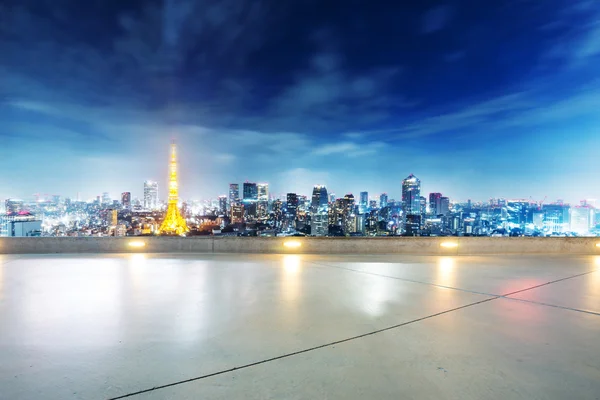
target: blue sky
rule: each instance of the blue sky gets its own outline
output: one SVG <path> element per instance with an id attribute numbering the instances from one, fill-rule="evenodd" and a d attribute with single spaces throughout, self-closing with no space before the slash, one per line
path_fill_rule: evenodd
<path id="1" fill-rule="evenodd" d="M 89 198 L 108 190 L 114 197 L 127 190 L 140 197 L 144 180 L 151 179 L 166 183 L 169 140 L 175 137 L 180 145 L 182 198 L 209 198 L 226 192 L 228 182 L 269 181 L 273 193 L 296 192 L 309 194 L 313 184 L 324 183 L 337 195 L 365 190 L 399 198 L 402 179 L 412 172 L 421 179 L 424 193 L 439 191 L 457 200 L 498 197 L 577 200 L 600 197 L 600 10 L 594 0 L 430 1 L 377 2 L 355 1 L 196 0 L 128 1 L 4 0 L 0 10 L 0 197 L 28 197 L 37 192 Z"/>

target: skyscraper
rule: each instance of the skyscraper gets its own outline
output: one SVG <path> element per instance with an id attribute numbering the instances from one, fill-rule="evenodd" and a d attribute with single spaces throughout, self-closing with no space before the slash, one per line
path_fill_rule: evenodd
<path id="1" fill-rule="evenodd" d="M 121 195 L 121 201 L 122 207 L 126 209 L 130 209 L 131 207 L 131 193 L 129 192 L 123 192 Z"/>
<path id="2" fill-rule="evenodd" d="M 158 205 L 158 183 L 153 181 L 144 181 L 144 208 L 149 210 L 156 209 Z"/>
<path id="3" fill-rule="evenodd" d="M 239 184 L 235 184 L 233 183 L 229 185 L 229 202 L 230 206 L 239 203 L 240 199 L 239 192 Z"/>
<path id="4" fill-rule="evenodd" d="M 387 206 L 388 204 L 388 197 L 387 193 L 382 193 L 380 196 L 380 208 L 383 208 Z"/>
<path id="5" fill-rule="evenodd" d="M 104 205 L 108 205 L 112 203 L 110 196 L 108 192 L 104 192 L 102 195 L 102 204 Z"/>
<path id="6" fill-rule="evenodd" d="M 362 192 L 360 192 L 360 200 L 359 205 L 364 208 L 366 208 L 368 205 L 368 192 L 364 191 Z"/>
<path id="7" fill-rule="evenodd" d="M 440 207 L 437 214 L 446 216 L 450 213 L 449 206 L 450 202 L 448 197 L 441 197 L 440 200 Z"/>
<path id="8" fill-rule="evenodd" d="M 407 178 L 403 180 L 402 185 L 402 192 L 403 210 L 405 215 L 420 215 L 421 211 L 420 192 L 420 180 L 411 173 Z"/>
<path id="9" fill-rule="evenodd" d="M 244 184 L 243 182 L 243 202 L 246 203 L 256 202 L 258 199 L 258 188 L 256 183 L 245 182 Z"/>
<path id="10" fill-rule="evenodd" d="M 315 185 L 313 189 L 312 197 L 311 202 L 311 208 L 313 212 L 316 212 L 319 208 L 323 207 L 327 207 L 328 203 L 328 195 L 326 186 L 322 185 Z"/>
<path id="11" fill-rule="evenodd" d="M 218 197 L 219 203 L 219 212 L 223 214 L 225 214 L 227 211 L 227 197 L 228 196 L 222 195 Z"/>
<path id="12" fill-rule="evenodd" d="M 299 201 L 298 202 L 298 197 L 296 193 L 288 193 L 287 196 L 287 201 L 286 205 L 287 213 L 290 218 L 296 218 Z"/>
<path id="13" fill-rule="evenodd" d="M 268 202 L 269 198 L 269 184 L 267 183 L 258 183 L 257 186 L 257 193 L 258 201 L 264 202 Z"/>
<path id="14" fill-rule="evenodd" d="M 430 213 L 437 216 L 438 215 L 442 214 L 441 211 L 441 202 L 442 194 L 440 193 L 430 193 L 429 196 L 429 205 Z"/>

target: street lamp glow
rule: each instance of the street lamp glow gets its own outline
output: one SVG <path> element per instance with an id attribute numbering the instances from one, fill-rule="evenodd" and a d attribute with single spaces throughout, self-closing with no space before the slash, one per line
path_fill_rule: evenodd
<path id="1" fill-rule="evenodd" d="M 598 244 L 597 242 L 595 246 L 599 248 L 600 248 L 600 242 L 598 242 Z"/>
<path id="2" fill-rule="evenodd" d="M 292 249 L 301 247 L 301 242 L 297 241 L 285 241 L 283 244 L 284 247 Z"/>
<path id="3" fill-rule="evenodd" d="M 440 245 L 440 247 L 447 248 L 454 248 L 458 247 L 458 243 L 456 242 L 451 242 L 447 241 L 449 242 L 442 242 Z"/>
<path id="4" fill-rule="evenodd" d="M 129 247 L 136 248 L 141 248 L 145 247 L 145 242 L 141 241 L 130 241 L 128 244 Z"/>

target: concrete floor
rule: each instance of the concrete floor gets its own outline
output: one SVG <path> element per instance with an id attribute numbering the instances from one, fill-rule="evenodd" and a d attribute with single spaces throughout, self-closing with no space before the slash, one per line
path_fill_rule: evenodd
<path id="1" fill-rule="evenodd" d="M 578 257 L 509 256 L 489 257 L 231 255 L 97 255 L 0 256 L 0 399 L 229 399 L 435 399 L 600 399 L 600 256 Z"/>

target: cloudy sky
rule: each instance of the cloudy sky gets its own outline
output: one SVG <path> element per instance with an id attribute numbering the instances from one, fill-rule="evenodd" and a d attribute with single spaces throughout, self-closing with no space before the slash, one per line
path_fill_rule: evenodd
<path id="1" fill-rule="evenodd" d="M 0 6 L 0 197 L 29 197 L 36 192 L 88 198 L 107 190 L 114 197 L 127 190 L 140 197 L 145 178 L 166 183 L 169 141 L 175 137 L 180 147 L 182 198 L 209 198 L 226 192 L 228 182 L 269 181 L 273 193 L 310 193 L 313 184 L 323 183 L 339 195 L 364 190 L 399 198 L 401 180 L 412 172 L 422 180 L 424 192 L 439 191 L 457 200 L 503 197 L 563 199 L 573 202 L 586 198 L 600 198 L 600 8 L 595 0 L 402 1 L 312 0 L 169 0 L 156 1 L 2 0 Z"/>

